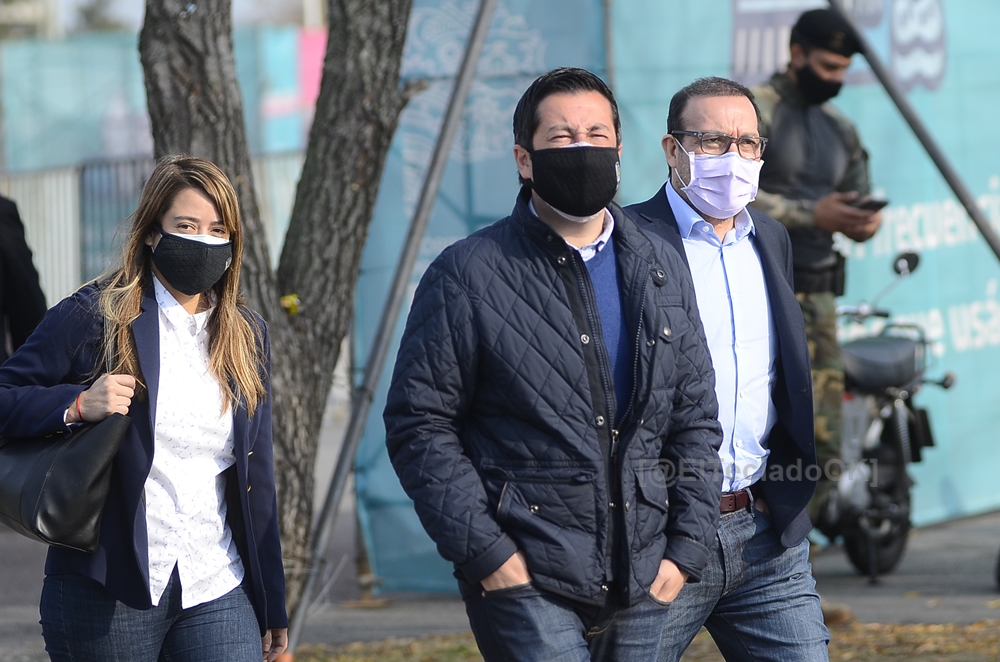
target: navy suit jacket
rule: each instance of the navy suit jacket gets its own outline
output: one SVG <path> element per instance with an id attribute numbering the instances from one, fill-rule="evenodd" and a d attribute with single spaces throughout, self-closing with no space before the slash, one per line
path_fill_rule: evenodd
<path id="1" fill-rule="evenodd" d="M 78 574 L 95 580 L 126 605 L 139 609 L 150 608 L 148 560 L 144 488 L 153 460 L 153 436 L 160 363 L 158 310 L 151 286 L 145 294 L 141 313 L 132 325 L 143 381 L 149 390 L 145 398 L 133 398 L 129 411 L 132 425 L 113 463 L 110 493 L 103 512 L 98 551 L 89 554 L 50 546 L 45 574 Z M 64 412 L 105 369 L 102 362 L 103 319 L 98 306 L 98 290 L 89 284 L 52 308 L 26 342 L 0 369 L 0 434 L 15 437 L 39 436 L 65 429 Z M 273 471 L 270 380 L 265 377 L 266 399 L 249 418 L 245 403 L 235 408 L 233 419 L 235 464 L 226 471 L 227 518 L 246 571 L 245 582 L 263 634 L 266 629 L 288 627 Z M 269 376 L 270 347 L 264 321 L 255 316 L 262 350 L 267 358 L 263 376 Z"/>
<path id="2" fill-rule="evenodd" d="M 812 527 L 805 508 L 815 489 L 817 474 L 815 450 L 811 372 L 803 318 L 793 288 L 791 244 L 787 230 L 778 221 L 755 209 L 748 207 L 755 229 L 752 240 L 761 260 L 778 339 L 778 378 L 771 394 L 778 419 L 767 440 L 770 453 L 765 474 L 759 484 L 784 547 L 799 545 Z M 655 233 L 668 241 L 688 264 L 684 244 L 663 187 L 650 200 L 626 207 L 643 231 Z"/>

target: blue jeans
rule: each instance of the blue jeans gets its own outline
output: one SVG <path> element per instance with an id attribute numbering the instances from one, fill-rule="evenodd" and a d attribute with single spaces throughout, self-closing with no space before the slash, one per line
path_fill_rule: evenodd
<path id="1" fill-rule="evenodd" d="M 539 590 L 531 584 L 486 592 L 480 590 L 466 599 L 466 609 L 477 644 L 486 662 L 589 662 L 594 659 L 603 662 L 648 662 L 655 659 L 664 630 L 663 625 L 670 605 L 653 600 L 651 596 L 633 607 L 614 607 L 610 595 L 608 605 L 603 607 L 582 605 Z"/>
<path id="2" fill-rule="evenodd" d="M 685 585 L 673 602 L 667 618 L 659 662 L 676 662 L 704 623 L 727 662 L 812 662 L 828 660 L 829 632 L 824 624 L 818 596 L 808 559 L 809 543 L 805 539 L 797 548 L 783 548 L 767 514 L 744 509 L 721 516 L 716 547 L 700 582 Z"/>
<path id="3" fill-rule="evenodd" d="M 260 662 L 262 655 L 260 630 L 250 600 L 242 586 L 213 601 L 185 609 L 180 607 L 181 587 L 176 568 L 158 606 L 145 610 L 133 609 L 119 602 L 99 583 L 79 575 L 53 575 L 45 577 L 40 606 L 41 622 L 46 648 L 51 660 L 61 662 Z"/>

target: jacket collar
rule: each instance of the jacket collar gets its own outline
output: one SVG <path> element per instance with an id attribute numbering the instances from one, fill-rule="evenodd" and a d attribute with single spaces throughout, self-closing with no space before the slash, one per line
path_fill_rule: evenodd
<path id="1" fill-rule="evenodd" d="M 557 255 L 565 254 L 572 249 L 566 243 L 553 229 L 531 212 L 528 204 L 531 194 L 530 186 L 522 186 L 510 218 L 515 225 L 526 235 L 547 251 Z M 652 263 L 656 263 L 652 244 L 637 228 L 632 218 L 615 202 L 611 202 L 607 207 L 614 221 L 613 240 L 620 250 L 626 247 Z"/>

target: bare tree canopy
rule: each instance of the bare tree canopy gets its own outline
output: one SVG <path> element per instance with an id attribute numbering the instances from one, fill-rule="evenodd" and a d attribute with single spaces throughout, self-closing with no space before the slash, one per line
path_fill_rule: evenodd
<path id="1" fill-rule="evenodd" d="M 313 471 L 320 427 L 341 345 L 351 323 L 354 292 L 364 246 L 388 149 L 411 90 L 400 85 L 400 67 L 412 0 L 327 0 L 328 36 L 320 90 L 295 201 L 277 271 L 273 271 L 255 193 L 233 52 L 230 0 L 147 0 L 139 47 L 144 74 L 156 156 L 182 151 L 212 160 L 231 178 L 240 199 L 246 236 L 242 285 L 251 307 L 261 312 L 271 327 L 273 360 L 273 407 L 276 474 L 289 607 L 297 605 L 308 563 L 314 486 Z M 289 316 L 280 305 L 280 296 L 293 293 L 303 302 L 297 315 Z"/>

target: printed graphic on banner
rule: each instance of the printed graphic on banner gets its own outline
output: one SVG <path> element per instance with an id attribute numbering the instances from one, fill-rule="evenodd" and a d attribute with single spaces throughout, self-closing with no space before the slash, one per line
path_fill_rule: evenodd
<path id="1" fill-rule="evenodd" d="M 425 77 L 431 85 L 413 99 L 401 118 L 399 132 L 402 142 L 404 169 L 404 211 L 409 216 L 417 203 L 425 171 L 436 142 L 441 122 L 464 51 L 470 26 L 474 20 L 479 2 L 447 0 L 438 6 L 415 7 L 412 13 L 403 63 L 403 77 L 408 78 Z M 497 6 L 487 41 L 484 46 L 466 108 L 461 131 L 455 140 L 450 156 L 451 162 L 480 163 L 508 156 L 511 148 L 510 125 L 513 109 L 523 90 L 511 86 L 508 81 L 498 84 L 495 80 L 543 70 L 546 44 L 539 29 L 530 27 L 525 16 L 512 14 L 504 3 Z"/>
<path id="2" fill-rule="evenodd" d="M 881 57 L 889 56 L 887 60 L 898 83 L 906 90 L 919 85 L 929 89 L 937 89 L 946 70 L 944 15 L 940 0 L 845 0 L 842 5 Z M 807 10 L 828 7 L 828 3 L 822 0 L 733 0 L 733 40 L 731 77 L 749 86 L 763 83 L 775 72 L 783 69 L 788 61 L 791 29 L 800 14 Z M 859 56 L 848 73 L 846 83 L 851 84 L 876 83 L 875 77 Z"/>
<path id="3" fill-rule="evenodd" d="M 933 90 L 938 88 L 945 73 L 946 54 L 944 14 L 940 0 L 893 0 L 891 24 L 892 71 L 898 82 L 907 90 L 919 85 Z"/>

